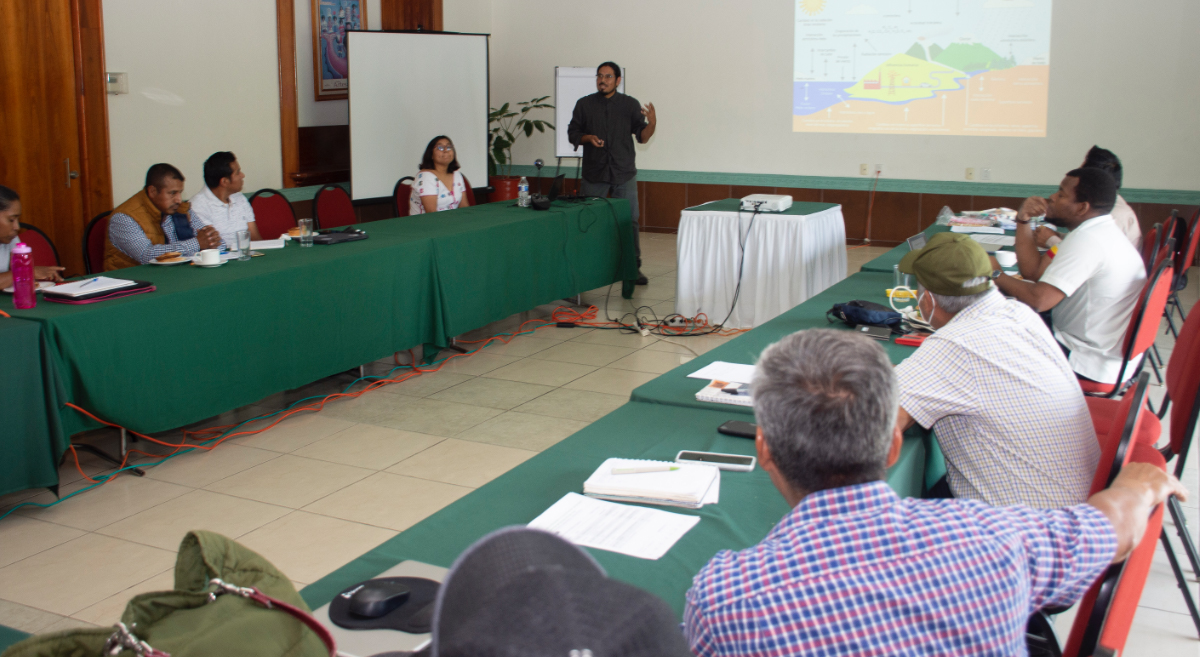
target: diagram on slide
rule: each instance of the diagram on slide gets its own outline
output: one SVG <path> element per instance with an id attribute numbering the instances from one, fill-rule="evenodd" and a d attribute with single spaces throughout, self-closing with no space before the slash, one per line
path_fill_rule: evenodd
<path id="1" fill-rule="evenodd" d="M 793 96 L 793 131 L 804 132 L 1045 137 L 1047 120 L 1052 0 L 795 0 L 795 39 Z"/>

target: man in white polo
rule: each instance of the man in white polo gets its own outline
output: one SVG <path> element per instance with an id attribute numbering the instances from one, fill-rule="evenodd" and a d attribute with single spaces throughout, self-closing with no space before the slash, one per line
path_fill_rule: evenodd
<path id="1" fill-rule="evenodd" d="M 245 176 L 233 152 L 216 152 L 204 163 L 203 172 L 205 187 L 190 199 L 191 212 L 206 225 L 214 226 L 229 249 L 236 249 L 238 244 L 236 235 L 238 231 L 248 230 L 253 241 L 261 239 L 255 220 L 253 209 L 242 192 Z"/>
<path id="2" fill-rule="evenodd" d="M 918 304 L 923 316 L 937 329 L 916 352 L 894 368 L 900 387 L 898 426 L 902 431 L 915 422 L 934 430 L 947 462 L 947 477 L 932 489 L 933 496 L 977 499 L 997 507 L 1018 504 L 1047 509 L 1078 504 L 1087 498 L 1100 452 L 1088 406 L 1070 365 L 1043 321 L 1024 303 L 1006 299 L 990 284 L 993 271 L 984 248 L 967 235 L 946 232 L 934 235 L 925 247 L 908 253 L 899 263 L 901 272 L 914 274 L 918 283 Z"/>
<path id="3" fill-rule="evenodd" d="M 1145 266 L 1139 254 L 1110 215 L 1117 195 L 1117 185 L 1109 173 L 1095 168 L 1080 168 L 1069 172 L 1049 200 L 1034 196 L 1026 199 L 1018 212 L 1015 245 L 1022 280 L 999 273 L 995 281 L 1001 291 L 1024 302 L 1039 312 L 1051 311 L 1054 336 L 1062 346 L 1075 373 L 1082 378 L 1106 384 L 1116 384 L 1123 355 L 1123 339 L 1146 278 Z M 1029 219 L 1042 214 L 1047 222 L 1070 230 L 1059 246 L 1044 254 L 1039 252 Z"/>

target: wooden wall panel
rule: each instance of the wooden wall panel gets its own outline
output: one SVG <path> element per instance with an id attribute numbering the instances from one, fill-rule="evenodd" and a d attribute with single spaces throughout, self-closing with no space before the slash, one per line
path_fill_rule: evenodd
<path id="1" fill-rule="evenodd" d="M 898 243 L 919 232 L 920 218 L 920 195 L 897 192 L 876 192 L 871 210 L 871 223 L 870 238 L 875 242 Z"/>
<path id="2" fill-rule="evenodd" d="M 954 211 L 959 211 L 966 208 L 970 201 L 970 197 L 940 194 L 920 194 L 919 221 L 918 229 L 923 230 L 933 224 L 942 208 L 948 206 Z"/>
<path id="3" fill-rule="evenodd" d="M 685 184 L 652 182 L 645 182 L 645 211 L 641 217 L 641 224 L 644 231 L 648 228 L 658 229 L 658 232 L 674 232 L 678 229 L 680 214 L 687 205 L 687 196 Z"/>
<path id="4" fill-rule="evenodd" d="M 422 29 L 426 31 L 443 31 L 443 21 L 442 0 L 379 0 L 381 9 L 381 28 L 385 30 L 413 30 Z"/>
<path id="5" fill-rule="evenodd" d="M 80 101 L 77 108 L 80 113 L 82 173 L 80 183 L 84 189 L 80 234 L 90 218 L 113 208 L 111 163 L 108 124 L 104 39 L 101 0 L 77 0 L 76 37 L 79 59 Z M 59 245 L 60 252 L 64 247 L 79 251 L 81 245 Z"/>
<path id="6" fill-rule="evenodd" d="M 827 203 L 836 203 L 842 205 L 842 209 L 846 230 L 847 241 L 855 244 L 863 240 L 865 236 L 865 228 L 868 205 L 868 192 L 857 190 L 823 190 L 823 201 Z"/>
<path id="7" fill-rule="evenodd" d="M 1015 210 L 1019 209 L 1025 199 L 1021 198 L 997 196 L 971 196 L 971 207 L 961 209 L 968 210 L 984 210 L 999 207 L 1007 207 Z M 950 206 L 956 211 L 961 211 L 958 207 Z"/>
<path id="8" fill-rule="evenodd" d="M 806 188 L 790 188 L 778 187 L 774 193 L 784 195 L 791 195 L 794 202 L 825 202 L 823 198 L 823 190 Z"/>
<path id="9" fill-rule="evenodd" d="M 288 188 L 298 186 L 292 175 L 299 171 L 299 139 L 297 91 L 295 15 L 295 0 L 276 0 L 277 32 L 277 47 L 279 70 L 280 122 L 281 138 L 282 181 L 283 187 Z"/>
<path id="10" fill-rule="evenodd" d="M 692 207 L 712 201 L 727 199 L 733 197 L 730 185 L 717 185 L 687 184 L 686 203 L 685 207 Z"/>
<path id="11" fill-rule="evenodd" d="M 743 186 L 732 186 L 731 189 L 730 197 L 739 199 L 752 194 L 777 194 L 781 193 L 785 194 L 788 192 L 777 192 L 775 187 Z"/>

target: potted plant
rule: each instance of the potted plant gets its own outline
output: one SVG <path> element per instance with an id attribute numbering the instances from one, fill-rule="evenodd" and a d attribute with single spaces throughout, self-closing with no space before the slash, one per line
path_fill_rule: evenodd
<path id="1" fill-rule="evenodd" d="M 510 103 L 506 103 L 498 109 L 491 108 L 489 114 L 489 183 L 495 190 L 490 197 L 491 201 L 513 199 L 517 197 L 519 178 L 511 175 L 512 167 L 512 147 L 522 133 L 527 137 L 531 136 L 534 130 L 544 132 L 546 128 L 555 129 L 554 125 L 546 121 L 531 118 L 527 115 L 533 110 L 545 108 L 553 109 L 554 105 L 544 103 L 550 96 L 545 96 L 516 104 L 518 108 L 510 109 Z"/>

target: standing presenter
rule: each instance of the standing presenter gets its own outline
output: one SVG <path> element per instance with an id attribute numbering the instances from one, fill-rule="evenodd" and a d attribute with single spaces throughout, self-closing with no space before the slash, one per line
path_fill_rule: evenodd
<path id="1" fill-rule="evenodd" d="M 621 69 L 614 62 L 606 62 L 598 66 L 596 80 L 597 92 L 577 100 L 568 129 L 569 142 L 577 148 L 583 146 L 581 195 L 588 196 L 622 198 L 630 202 L 639 271 L 637 285 L 647 285 L 648 279 L 641 273 L 640 234 L 634 143 L 632 137 L 636 136 L 638 143 L 646 143 L 656 131 L 656 116 L 653 103 L 642 107 L 636 99 L 617 91 L 621 81 Z"/>

